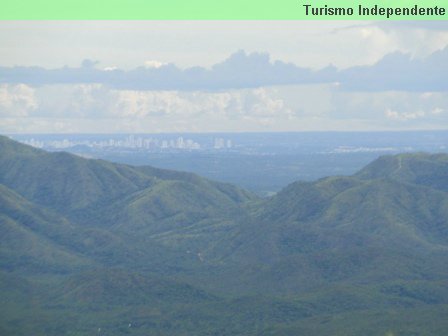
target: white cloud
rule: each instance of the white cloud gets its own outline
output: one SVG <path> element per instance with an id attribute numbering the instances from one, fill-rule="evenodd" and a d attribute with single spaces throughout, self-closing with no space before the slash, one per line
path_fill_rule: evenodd
<path id="1" fill-rule="evenodd" d="M 387 109 L 385 113 L 385 114 L 389 119 L 396 120 L 404 121 L 417 119 L 422 118 L 426 116 L 426 114 L 424 111 L 408 112 L 400 112 L 389 109 Z"/>
<path id="2" fill-rule="evenodd" d="M 111 89 L 101 84 L 77 84 L 73 85 L 48 85 L 33 89 L 25 85 L 0 85 L 0 109 L 3 117 L 20 117 L 100 119 L 109 118 L 177 118 L 181 119 L 206 117 L 211 118 L 218 116 L 226 118 L 255 117 L 266 117 L 289 118 L 291 111 L 282 99 L 276 96 L 276 90 L 266 88 L 235 90 L 231 90 L 223 92 L 212 92 L 196 91 L 192 92 L 174 91 L 154 91 L 120 90 Z"/>
<path id="3" fill-rule="evenodd" d="M 110 117 L 110 107 L 113 102 L 113 97 L 110 90 L 102 84 L 75 84 L 73 85 L 48 85 L 37 88 L 35 93 L 38 105 L 38 108 L 34 110 L 31 116 L 38 117 L 61 117 L 61 116 L 73 118 L 93 118 Z"/>
<path id="4" fill-rule="evenodd" d="M 378 61 L 387 54 L 398 51 L 404 53 L 409 54 L 414 58 L 423 58 L 428 56 L 434 52 L 443 49 L 448 43 L 448 25 L 437 25 L 438 29 L 433 29 L 431 23 L 410 21 L 405 23 L 401 22 L 387 22 L 379 21 L 372 23 L 357 25 L 340 29 L 336 31 L 340 38 L 345 37 L 346 41 L 350 41 L 350 47 L 354 52 L 359 53 L 358 58 L 363 61 L 359 64 L 372 64 Z"/>
<path id="5" fill-rule="evenodd" d="M 445 112 L 445 110 L 444 109 L 439 107 L 435 107 L 431 112 L 431 114 L 435 115 L 439 115 Z"/>
<path id="6" fill-rule="evenodd" d="M 334 90 L 331 96 L 331 114 L 332 118 L 345 119 L 356 119 L 361 123 L 365 124 L 369 123 L 380 129 L 405 129 L 409 127 L 415 129 L 438 128 L 445 127 L 448 123 L 447 114 L 443 113 L 448 107 L 448 97 L 447 92 L 429 92 L 422 94 L 415 92 L 394 91 L 376 92 L 354 92 L 340 91 Z"/>
<path id="7" fill-rule="evenodd" d="M 444 48 L 448 43 L 448 23 L 441 21 L 408 21 L 396 22 L 380 21 L 373 24 L 382 30 L 396 46 L 397 50 L 404 52 L 409 53 L 415 57 L 420 58 L 425 57 L 436 51 Z"/>
<path id="8" fill-rule="evenodd" d="M 225 92 L 205 92 L 151 91 L 132 91 L 128 90 L 120 91 L 111 91 L 115 101 L 111 112 L 115 117 L 133 117 L 143 118 L 147 117 L 192 118 L 206 117 L 211 118 L 218 116 L 229 118 L 248 117 L 264 117 L 268 116 L 281 118 L 286 117 L 290 114 L 290 109 L 285 105 L 284 100 L 274 97 L 270 90 L 263 88 L 257 89 L 233 90 Z"/>
<path id="9" fill-rule="evenodd" d="M 30 111 L 34 110 L 38 107 L 36 100 L 35 93 L 35 89 L 23 84 L 13 85 L 4 84 L 0 86 L 0 117 L 10 116 L 19 117 L 24 117 L 28 115 Z"/>
<path id="10" fill-rule="evenodd" d="M 251 89 L 217 91 L 158 91 L 116 90 L 100 84 L 82 84 L 78 85 L 50 85 L 38 87 L 33 89 L 23 85 L 10 86 L 4 85 L 0 87 L 0 104 L 2 113 L 0 117 L 0 132 L 100 132 L 106 129 L 111 132 L 146 132 L 261 131 L 339 130 L 440 128 L 448 124 L 448 96 L 446 92 L 428 92 L 424 93 L 396 91 L 376 92 L 356 92 L 346 91 L 332 84 L 305 85 L 266 87 Z"/>
<path id="11" fill-rule="evenodd" d="M 105 67 L 104 66 L 103 71 L 113 71 L 118 70 L 118 67 L 116 66 L 111 66 L 107 67 Z"/>
<path id="12" fill-rule="evenodd" d="M 160 61 L 154 60 L 148 60 L 144 62 L 145 67 L 150 68 L 156 68 L 156 69 L 161 67 L 165 65 L 167 65 L 168 64 Z"/>

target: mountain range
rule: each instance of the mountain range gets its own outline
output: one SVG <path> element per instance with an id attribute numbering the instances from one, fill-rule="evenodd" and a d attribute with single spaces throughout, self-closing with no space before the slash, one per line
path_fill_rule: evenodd
<path id="1" fill-rule="evenodd" d="M 294 182 L 270 198 L 262 198 L 233 185 L 212 181 L 193 174 L 148 167 L 137 167 L 81 157 L 62 152 L 49 153 L 0 136 L 0 335 L 281 335 L 447 335 L 448 328 L 448 155 L 419 153 L 380 157 L 352 176 L 333 176 L 310 182 Z"/>

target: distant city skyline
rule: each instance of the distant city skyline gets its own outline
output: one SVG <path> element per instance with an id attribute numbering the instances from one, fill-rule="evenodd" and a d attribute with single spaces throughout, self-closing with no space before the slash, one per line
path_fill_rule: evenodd
<path id="1" fill-rule="evenodd" d="M 177 150 L 195 151 L 196 150 L 215 150 L 230 149 L 234 146 L 231 139 L 223 137 L 212 137 L 212 140 L 208 139 L 201 143 L 187 137 L 176 135 L 166 135 L 163 137 L 156 138 L 150 135 L 137 135 L 131 134 L 129 135 L 118 135 L 104 136 L 99 139 L 92 139 L 87 136 L 83 138 L 79 139 L 79 135 L 75 138 L 70 136 L 57 139 L 53 139 L 49 137 L 42 136 L 38 137 L 31 135 L 25 138 L 18 139 L 23 143 L 38 148 L 50 150 L 71 149 L 81 146 L 88 148 L 100 150 L 120 150 L 124 149 L 154 151 Z"/>
<path id="2" fill-rule="evenodd" d="M 448 120 L 448 23 L 444 21 L 368 22 L 278 21 L 151 21 L 21 22 L 0 22 L 0 133 L 132 133 L 314 131 L 349 131 L 447 129 Z"/>

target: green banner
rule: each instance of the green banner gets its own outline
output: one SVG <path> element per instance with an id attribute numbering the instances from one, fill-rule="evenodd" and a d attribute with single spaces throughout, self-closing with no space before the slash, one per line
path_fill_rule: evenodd
<path id="1" fill-rule="evenodd" d="M 316 1 L 294 0 L 165 0 L 1 0 L 0 20 L 446 20 L 448 16 L 448 0 L 362 0 L 356 1 L 338 0 Z"/>

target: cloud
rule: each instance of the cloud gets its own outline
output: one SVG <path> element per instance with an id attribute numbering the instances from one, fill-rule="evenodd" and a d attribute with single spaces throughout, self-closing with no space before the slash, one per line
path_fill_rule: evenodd
<path id="1" fill-rule="evenodd" d="M 403 112 L 393 110 L 389 108 L 385 111 L 385 114 L 388 119 L 402 121 L 407 121 L 426 118 L 427 119 L 439 119 L 439 117 L 443 117 L 445 110 L 439 106 L 434 108 L 430 108 L 426 111 L 422 110 L 412 111 L 414 112 L 405 111 L 401 111 Z"/>
<path id="2" fill-rule="evenodd" d="M 210 69 L 195 67 L 182 70 L 174 65 L 152 60 L 145 63 L 145 67 L 139 67 L 129 71 L 125 71 L 113 68 L 108 68 L 101 70 L 94 67 L 96 63 L 88 60 L 84 61 L 82 66 L 78 68 L 64 68 L 48 70 L 40 67 L 0 67 L 0 82 L 7 83 L 24 83 L 35 86 L 57 84 L 84 84 L 95 83 L 107 85 L 116 89 L 129 90 L 181 90 L 185 91 L 204 90 L 219 90 L 245 88 L 253 88 L 265 86 L 306 83 L 328 80 L 334 69 L 327 68 L 321 71 L 317 75 L 312 70 L 298 67 L 293 64 L 280 61 L 271 62 L 269 54 L 255 53 L 248 54 L 243 51 L 239 51 L 224 61 L 215 65 Z"/>
<path id="3" fill-rule="evenodd" d="M 264 88 L 237 90 L 230 90 L 225 92 L 181 91 L 162 91 L 120 90 L 112 89 L 101 84 L 47 85 L 33 89 L 25 85 L 4 85 L 0 87 L 0 105 L 1 117 L 59 118 L 96 119 L 156 119 L 183 119 L 193 120 L 199 118 L 217 118 L 233 119 L 267 117 L 276 118 L 287 118 L 291 117 L 291 111 L 282 98 L 277 97 L 275 90 Z"/>
<path id="4" fill-rule="evenodd" d="M 200 67 L 180 69 L 173 64 L 158 64 L 148 68 L 142 67 L 127 71 L 116 69 L 100 70 L 90 61 L 82 67 L 50 70 L 39 68 L 0 68 L 0 110 L 0 132 L 44 129 L 51 131 L 93 132 L 101 126 L 114 131 L 193 131 L 261 131 L 383 129 L 431 129 L 445 127 L 448 123 L 448 61 L 448 47 L 422 59 L 398 52 L 388 55 L 375 64 L 340 70 L 330 67 L 315 71 L 279 61 L 272 61 L 268 54 L 239 52 L 208 69 Z M 59 127 L 51 126 L 51 120 Z"/>
<path id="5" fill-rule="evenodd" d="M 84 59 L 81 64 L 82 69 L 83 68 L 90 68 L 90 69 L 95 67 L 95 66 L 99 64 L 99 61 L 96 61 L 88 59 Z"/>
<path id="6" fill-rule="evenodd" d="M 167 63 L 162 62 L 155 60 L 148 60 L 144 62 L 145 66 L 145 67 L 150 68 L 161 68 L 163 66 L 167 65 Z"/>
<path id="7" fill-rule="evenodd" d="M 120 118 L 127 118 L 131 117 L 142 118 L 178 118 L 194 120 L 196 118 L 212 118 L 219 116 L 226 118 L 259 117 L 276 117 L 278 118 L 287 117 L 290 111 L 283 100 L 273 97 L 269 91 L 263 88 L 257 89 L 233 90 L 226 92 L 203 92 L 199 91 L 191 92 L 167 91 L 146 91 L 124 90 L 112 90 L 109 96 L 110 105 L 109 110 L 112 116 Z"/>
<path id="8" fill-rule="evenodd" d="M 80 68 L 64 68 L 49 70 L 38 67 L 0 67 L 0 82 L 11 84 L 25 84 L 29 86 L 60 84 L 99 84 L 119 90 L 141 90 L 152 91 L 171 90 L 175 91 L 222 90 L 265 87 L 270 86 L 322 83 L 339 83 L 342 88 L 360 91 L 384 91 L 391 90 L 414 91 L 448 91 L 448 46 L 423 59 L 414 58 L 409 54 L 398 52 L 387 55 L 371 66 L 360 66 L 338 71 L 335 67 L 329 67 L 316 71 L 280 61 L 271 61 L 269 55 L 264 53 L 254 53 L 248 54 L 243 51 L 236 52 L 223 62 L 216 64 L 210 69 L 195 67 L 182 70 L 173 64 L 167 64 L 157 61 L 148 61 L 147 67 L 141 67 L 128 71 L 111 68 L 102 70 L 94 68 L 95 62 L 86 60 Z"/>
<path id="9" fill-rule="evenodd" d="M 425 129 L 444 128 L 448 123 L 448 115 L 446 112 L 448 105 L 448 95 L 444 92 L 427 92 L 423 93 L 415 92 L 391 91 L 383 92 L 363 92 L 340 91 L 332 93 L 331 102 L 332 108 L 327 117 L 329 119 L 352 120 L 358 120 L 359 124 L 369 124 L 378 129 Z"/>
<path id="10" fill-rule="evenodd" d="M 35 90 L 29 86 L 22 84 L 12 85 L 4 84 L 0 86 L 0 117 L 5 117 L 9 116 L 14 117 L 24 117 L 28 115 L 30 111 L 36 110 L 38 104 L 37 103 L 35 95 Z"/>
<path id="11" fill-rule="evenodd" d="M 448 42 L 448 24 L 443 21 L 377 21 L 371 23 L 340 28 L 335 30 L 335 34 L 341 37 L 344 36 L 347 40 L 356 41 L 355 44 L 361 43 L 364 49 L 362 56 L 369 64 L 375 63 L 388 54 L 395 52 L 400 52 L 405 54 L 409 54 L 414 58 L 424 58 L 437 51 L 445 48 Z"/>
<path id="12" fill-rule="evenodd" d="M 426 58 L 422 59 L 411 58 L 411 55 L 398 52 L 387 55 L 374 65 L 370 66 L 354 67 L 343 71 L 340 75 L 340 79 L 342 86 L 350 90 L 363 91 L 386 91 L 391 90 L 414 91 L 424 92 L 427 91 L 448 91 L 448 82 L 446 79 L 448 76 L 448 46 L 443 49 L 435 52 Z"/>
<path id="13" fill-rule="evenodd" d="M 111 117 L 110 111 L 114 103 L 114 93 L 102 84 L 63 84 L 61 85 L 48 85 L 40 86 L 35 89 L 36 105 L 33 111 L 29 111 L 29 115 L 35 117 L 48 117 L 69 116 L 73 118 L 100 118 Z"/>
<path id="14" fill-rule="evenodd" d="M 62 85 L 48 85 L 32 88 L 23 85 L 9 86 L 2 86 L 3 97 L 9 97 L 2 100 L 2 114 L 0 118 L 0 132 L 100 132 L 105 129 L 116 132 L 180 132 L 227 131 L 276 131 L 331 130 L 436 129 L 448 124 L 448 95 L 444 92 L 412 92 L 396 91 L 376 92 L 343 90 L 340 86 L 332 84 L 293 85 L 220 91 L 184 91 L 162 90 L 157 91 L 137 90 L 119 90 L 100 84 L 64 84 Z M 19 105 L 12 103 L 20 101 Z"/>
<path id="15" fill-rule="evenodd" d="M 393 120 L 397 120 L 404 121 L 417 119 L 422 118 L 426 116 L 426 114 L 424 111 L 410 112 L 402 112 L 394 111 L 390 109 L 387 109 L 385 113 L 386 117 Z"/>

